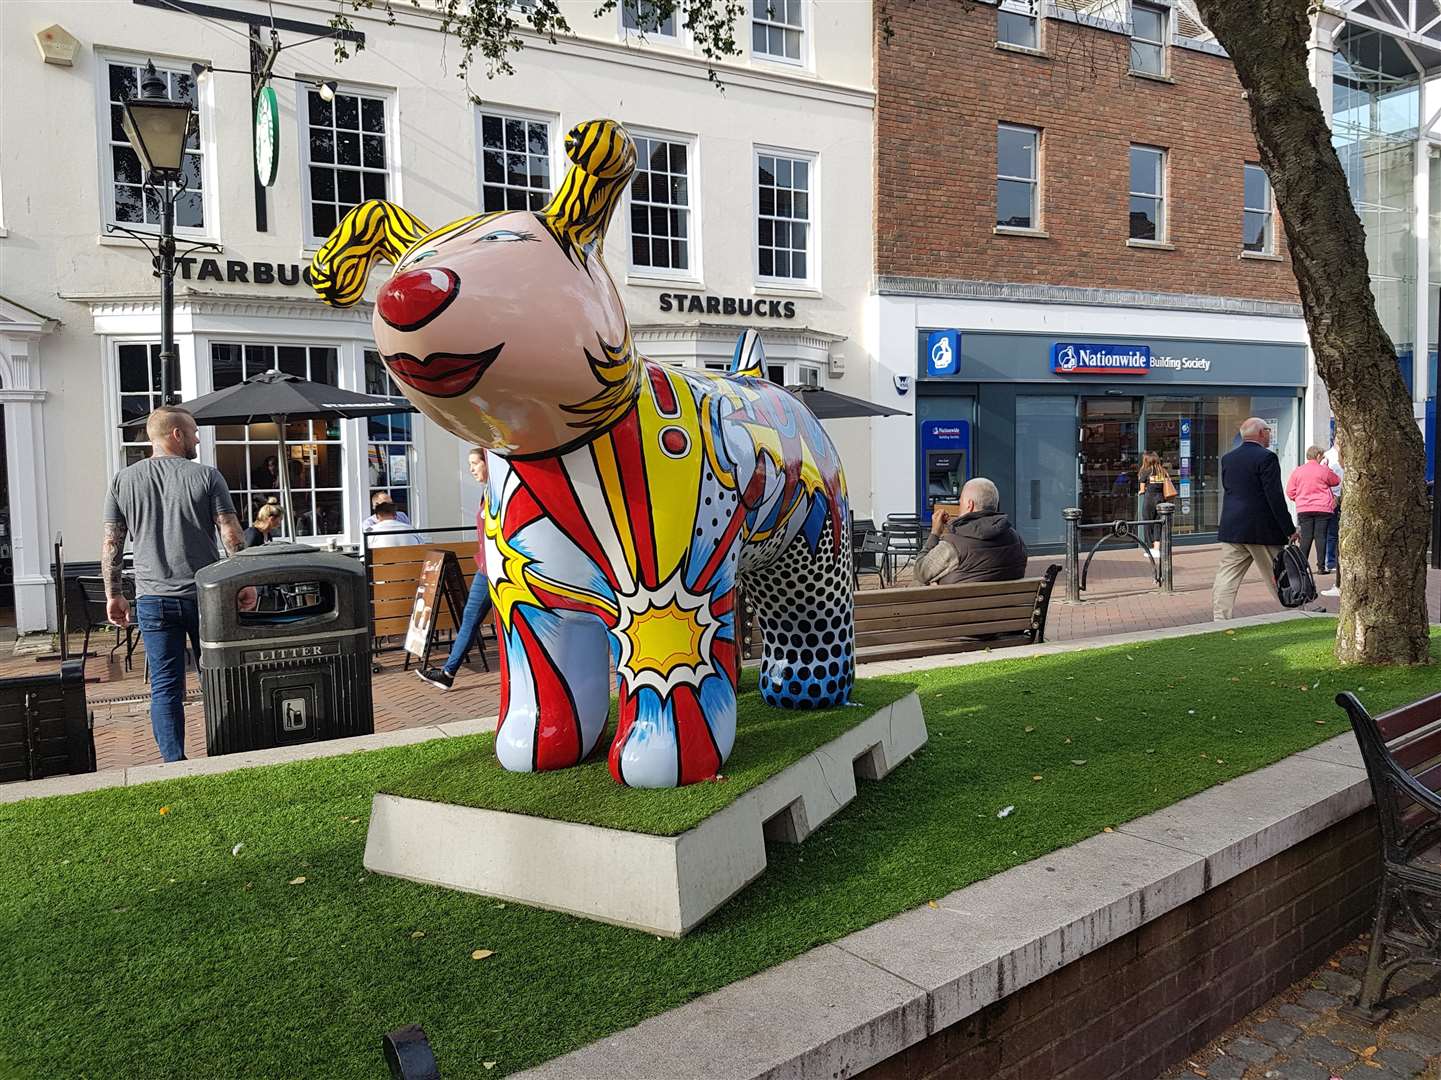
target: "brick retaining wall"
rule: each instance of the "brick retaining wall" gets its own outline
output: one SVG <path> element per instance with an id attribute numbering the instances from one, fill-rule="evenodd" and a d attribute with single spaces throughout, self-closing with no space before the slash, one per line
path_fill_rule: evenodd
<path id="1" fill-rule="evenodd" d="M 1324 962 L 1335 950 L 1370 927 L 1380 867 L 1374 811 L 1367 809 L 1321 832 L 858 1075 L 870 1080 L 1095 1080 L 1151 1080 Z"/>

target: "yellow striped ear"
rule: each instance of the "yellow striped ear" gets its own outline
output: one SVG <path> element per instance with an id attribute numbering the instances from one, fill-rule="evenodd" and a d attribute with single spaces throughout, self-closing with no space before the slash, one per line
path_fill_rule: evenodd
<path id="1" fill-rule="evenodd" d="M 363 297 L 369 274 L 375 262 L 382 258 L 394 264 L 412 246 L 430 231 L 423 222 L 396 204 L 380 200 L 369 200 L 355 207 L 346 214 L 315 255 L 305 275 L 306 281 L 327 304 L 340 307 L 351 306 Z"/>
<path id="2" fill-rule="evenodd" d="M 592 252 L 601 252 L 605 230 L 621 196 L 634 171 L 636 156 L 635 144 L 621 125 L 613 120 L 601 119 L 580 123 L 566 137 L 567 156 L 572 163 L 562 184 L 542 213 L 546 225 L 573 258 L 577 253 L 583 262 Z"/>

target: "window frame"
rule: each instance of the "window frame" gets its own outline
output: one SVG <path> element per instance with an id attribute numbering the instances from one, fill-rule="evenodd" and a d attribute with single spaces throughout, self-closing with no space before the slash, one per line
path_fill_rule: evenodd
<path id="1" fill-rule="evenodd" d="M 1242 201 L 1243 217 L 1242 253 L 1251 256 L 1272 256 L 1276 255 L 1275 230 L 1275 209 L 1274 192 L 1268 175 L 1260 162 L 1243 162 L 1243 197 Z M 1252 168 L 1261 175 L 1264 184 L 1265 208 L 1253 207 L 1248 204 L 1245 179 Z M 1264 240 L 1261 248 L 1254 249 L 1247 246 L 1246 233 L 1246 221 L 1250 214 L 1263 214 L 1265 218 Z"/>
<path id="2" fill-rule="evenodd" d="M 1170 223 L 1168 202 L 1169 184 L 1168 180 L 1169 152 L 1167 148 L 1146 144 L 1131 143 L 1128 148 L 1128 245 L 1165 245 L 1170 243 Z M 1156 173 L 1158 190 L 1155 194 L 1134 191 L 1131 186 L 1131 155 L 1138 150 L 1153 152 L 1160 155 Z M 1148 238 L 1131 236 L 1130 208 L 1131 200 L 1136 198 L 1155 199 L 1158 208 L 1156 236 Z"/>
<path id="3" fill-rule="evenodd" d="M 776 21 L 769 17 L 773 11 L 768 10 L 765 18 L 757 17 L 754 7 L 755 3 L 764 2 L 773 8 L 773 0 L 752 0 L 747 24 L 748 36 L 747 52 L 751 59 L 769 63 L 783 64 L 791 67 L 810 68 L 809 56 L 812 20 L 808 12 L 809 0 L 797 0 L 801 23 L 797 25 Z M 767 52 L 757 52 L 754 47 L 754 28 L 758 22 L 766 26 L 798 32 L 800 36 L 800 45 L 797 58 L 792 58 Z"/>
<path id="4" fill-rule="evenodd" d="M 563 177 L 565 164 L 562 138 L 558 149 L 557 132 L 561 130 L 559 114 L 495 103 L 472 106 L 474 142 L 475 193 L 477 207 L 484 213 L 485 195 L 483 121 L 486 115 L 532 123 L 546 124 L 549 178 L 547 200 Z M 502 189 L 512 185 L 501 184 Z"/>
<path id="5" fill-rule="evenodd" d="M 301 339 L 287 334 L 257 334 L 248 330 L 239 332 L 210 332 L 195 337 L 197 365 L 208 389 L 200 392 L 213 392 L 215 351 L 217 346 L 238 346 L 243 350 L 251 348 L 298 348 L 306 351 L 307 373 L 314 374 L 311 364 L 313 350 L 328 349 L 335 351 L 336 385 L 345 388 L 352 382 L 348 356 L 351 343 L 347 340 L 324 338 Z M 292 505 L 296 496 L 303 493 L 313 497 L 316 492 L 339 492 L 340 528 L 336 532 L 304 534 L 308 542 L 323 542 L 331 538 L 341 539 L 359 531 L 359 520 L 350 520 L 355 489 L 350 467 L 357 438 L 368 447 L 366 432 L 358 427 L 359 422 L 341 420 L 338 424 L 339 437 L 335 440 L 287 439 L 288 446 L 309 442 L 321 442 L 334 447 L 340 483 L 339 487 L 291 484 Z M 201 459 L 224 473 L 220 460 L 219 448 L 223 446 L 244 446 L 247 451 L 247 471 L 250 467 L 248 451 L 251 446 L 271 446 L 269 440 L 252 440 L 247 425 L 236 425 L 246 429 L 245 440 L 219 439 L 219 426 L 210 427 Z M 231 488 L 232 498 L 238 490 L 250 497 L 258 490 L 277 493 L 279 489 L 256 489 L 247 473 L 245 486 Z M 256 508 L 252 505 L 247 512 L 238 511 L 243 527 L 249 525 Z M 294 423 L 324 424 L 324 421 L 290 421 Z"/>
<path id="6" fill-rule="evenodd" d="M 328 238 L 313 234 L 313 199 L 311 181 L 311 167 L 309 94 L 315 90 L 304 83 L 297 83 L 294 106 L 297 119 L 297 141 L 300 149 L 296 155 L 300 172 L 302 250 L 309 255 L 317 250 Z M 336 96 L 348 95 L 381 99 L 384 105 L 386 160 L 386 201 L 403 203 L 400 187 L 401 168 L 399 159 L 398 118 L 395 88 L 346 83 L 337 85 Z M 351 168 L 335 163 L 318 162 L 319 166 L 340 170 Z M 361 173 L 382 171 L 362 166 Z M 339 205 L 339 198 L 332 201 Z"/>
<path id="7" fill-rule="evenodd" d="M 1132 0 L 1130 11 L 1130 30 L 1128 48 L 1128 69 L 1130 73 L 1156 78 L 1167 78 L 1169 74 L 1169 41 L 1171 34 L 1171 10 L 1168 5 L 1146 2 L 1142 0 Z M 1161 22 L 1160 40 L 1138 37 L 1136 33 L 1135 12 L 1137 7 L 1156 13 Z M 1159 51 L 1159 71 L 1151 71 L 1136 65 L 1135 60 L 1136 55 L 1135 47 L 1138 42 L 1143 45 L 1153 47 Z"/>
<path id="8" fill-rule="evenodd" d="M 759 287 L 779 290 L 796 289 L 819 292 L 821 287 L 820 184 L 820 157 L 819 152 L 759 144 L 752 146 L 751 185 L 753 231 L 752 245 L 752 267 L 754 280 Z M 761 157 L 781 157 L 793 161 L 807 162 L 809 176 L 807 193 L 808 213 L 806 220 L 808 241 L 806 250 L 808 267 L 806 278 L 782 277 L 762 275 L 760 268 L 760 226 L 761 222 L 759 169 Z"/>
<path id="9" fill-rule="evenodd" d="M 1041 177 L 1042 128 L 998 120 L 997 129 L 996 199 L 996 217 L 995 228 L 1000 231 L 1030 233 L 1042 231 L 1045 226 L 1042 218 Z M 1032 137 L 1031 157 L 1034 175 L 1030 177 L 1013 176 L 1001 173 L 999 142 L 1002 129 L 1027 133 Z M 1019 226 L 1005 224 L 999 220 L 1001 182 L 1026 183 L 1031 184 L 1030 226 Z"/>
<path id="10" fill-rule="evenodd" d="M 623 199 L 623 207 L 625 225 L 627 280 L 654 279 L 698 285 L 703 281 L 699 191 L 698 182 L 700 171 L 698 165 L 699 135 L 632 126 L 626 128 L 635 137 L 685 145 L 687 155 L 687 208 L 689 266 L 683 270 L 636 265 L 634 258 L 631 209 L 632 203 L 632 182 L 627 183 Z"/>
<path id="11" fill-rule="evenodd" d="M 673 11 L 671 17 L 673 24 L 672 33 L 667 34 L 659 30 L 643 30 L 637 27 L 628 27 L 625 23 L 627 0 L 618 0 L 616 7 L 619 39 L 624 43 L 628 43 L 632 37 L 644 43 L 658 43 L 678 47 L 685 45 L 685 29 L 682 23 L 679 9 Z M 647 0 L 636 0 L 638 21 L 639 4 Z"/>
<path id="12" fill-rule="evenodd" d="M 360 508 L 362 517 L 356 524 L 357 529 L 363 532 L 363 523 L 372 514 L 371 501 L 376 491 L 383 490 L 391 492 L 401 490 L 402 486 L 392 483 L 382 487 L 373 487 L 370 483 L 368 468 L 371 450 L 373 446 L 405 447 L 409 470 L 406 484 L 402 487 L 406 494 L 404 510 L 412 523 L 419 521 L 419 493 L 423 485 L 418 482 L 420 471 L 417 467 L 421 460 L 418 449 L 419 433 L 424 423 L 424 413 L 409 413 L 409 439 L 373 439 L 369 426 L 372 416 L 355 420 L 359 446 L 362 455 L 360 485 L 363 495 Z M 380 358 L 380 351 L 373 343 L 359 348 L 360 375 L 365 392 L 371 392 L 366 370 L 369 357 L 373 354 L 379 363 L 387 386 L 395 387 L 394 397 L 403 397 L 399 384 Z"/>
<path id="13" fill-rule="evenodd" d="M 1040 16 L 1038 0 L 1000 0 L 997 12 L 997 25 L 996 44 L 1011 49 L 1018 49 L 1030 52 L 1041 52 L 1044 46 L 1042 31 L 1043 21 Z M 1025 45 L 1006 40 L 1001 35 L 1002 14 L 1030 20 L 1034 45 Z"/>
<path id="14" fill-rule="evenodd" d="M 125 50 L 96 47 L 97 72 L 95 86 L 97 129 L 97 163 L 100 185 L 99 234 L 103 240 L 126 234 L 108 232 L 110 225 L 148 234 L 159 235 L 161 225 L 119 221 L 116 214 L 114 165 L 112 149 L 109 85 L 111 64 L 133 66 L 143 73 L 147 62 L 154 62 L 158 71 L 191 75 L 191 64 L 205 62 L 198 57 L 190 58 L 134 53 Z M 199 155 L 201 159 L 201 196 L 204 225 L 198 228 L 176 224 L 175 236 L 219 244 L 221 233 L 219 229 L 217 151 L 214 128 L 215 116 L 211 86 L 208 81 L 196 83 L 195 111 L 199 125 Z"/>

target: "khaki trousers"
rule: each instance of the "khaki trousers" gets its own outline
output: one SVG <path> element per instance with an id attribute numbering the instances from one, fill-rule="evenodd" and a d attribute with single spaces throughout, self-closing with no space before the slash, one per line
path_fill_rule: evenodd
<path id="1" fill-rule="evenodd" d="M 1222 542 L 1220 559 L 1213 588 L 1213 618 L 1218 621 L 1232 618 L 1237 591 L 1254 561 L 1264 583 L 1279 603 L 1279 596 L 1272 572 L 1274 558 L 1281 550 L 1280 546 L 1273 546 Z"/>

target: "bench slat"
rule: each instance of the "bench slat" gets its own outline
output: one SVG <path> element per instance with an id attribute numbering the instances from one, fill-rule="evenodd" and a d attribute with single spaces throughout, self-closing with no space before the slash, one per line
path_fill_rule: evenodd
<path id="1" fill-rule="evenodd" d="M 857 635 L 857 648 L 870 646 L 920 640 L 927 641 L 952 641 L 958 639 L 972 638 L 981 635 L 1018 633 L 1029 629 L 1031 620 L 1027 617 L 1022 619 L 1007 619 L 942 628 L 929 628 L 923 631 L 903 629 L 869 632 Z"/>
<path id="2" fill-rule="evenodd" d="M 855 593 L 855 602 L 857 609 L 889 604 L 904 605 L 918 599 L 926 602 L 1011 592 L 1035 595 L 1043 584 L 1043 578 L 1026 578 L 1005 582 L 984 582 L 911 587 L 895 589 L 867 590 Z"/>
<path id="3" fill-rule="evenodd" d="M 857 648 L 856 657 L 858 663 L 976 651 L 1028 644 L 1030 640 L 1023 634 L 984 641 L 963 640 L 951 641 L 924 641 Z"/>
<path id="4" fill-rule="evenodd" d="M 1441 692 L 1375 717 L 1375 722 L 1384 740 L 1388 742 L 1412 733 L 1430 723 L 1441 720 Z"/>
<path id="5" fill-rule="evenodd" d="M 959 629 L 976 622 L 1016 619 L 1030 620 L 1034 610 L 1034 597 L 1021 604 L 1007 603 L 1008 597 L 993 601 L 989 599 L 982 601 L 974 601 L 970 603 L 985 603 L 985 607 L 971 607 L 962 612 L 948 611 L 906 614 L 880 619 L 856 620 L 856 631 L 858 636 L 867 632 L 906 628 L 954 627 Z"/>
<path id="6" fill-rule="evenodd" d="M 940 613 L 957 613 L 999 606 L 1034 606 L 1037 596 L 1035 588 L 1015 592 L 921 602 L 917 601 L 906 604 L 864 607 L 856 609 L 855 616 L 858 625 L 882 620 Z"/>
<path id="7" fill-rule="evenodd" d="M 433 543 L 426 543 L 374 548 L 369 551 L 371 566 L 391 566 L 398 564 L 414 563 L 418 568 L 425 558 L 428 550 L 449 550 L 455 552 L 460 559 L 470 555 L 472 562 L 476 548 L 475 541 L 471 539 L 466 541 L 456 541 Z"/>
<path id="8" fill-rule="evenodd" d="M 1422 737 L 1403 744 L 1390 751 L 1393 758 L 1402 769 L 1410 772 L 1436 759 L 1441 759 L 1441 730 L 1437 730 Z"/>

